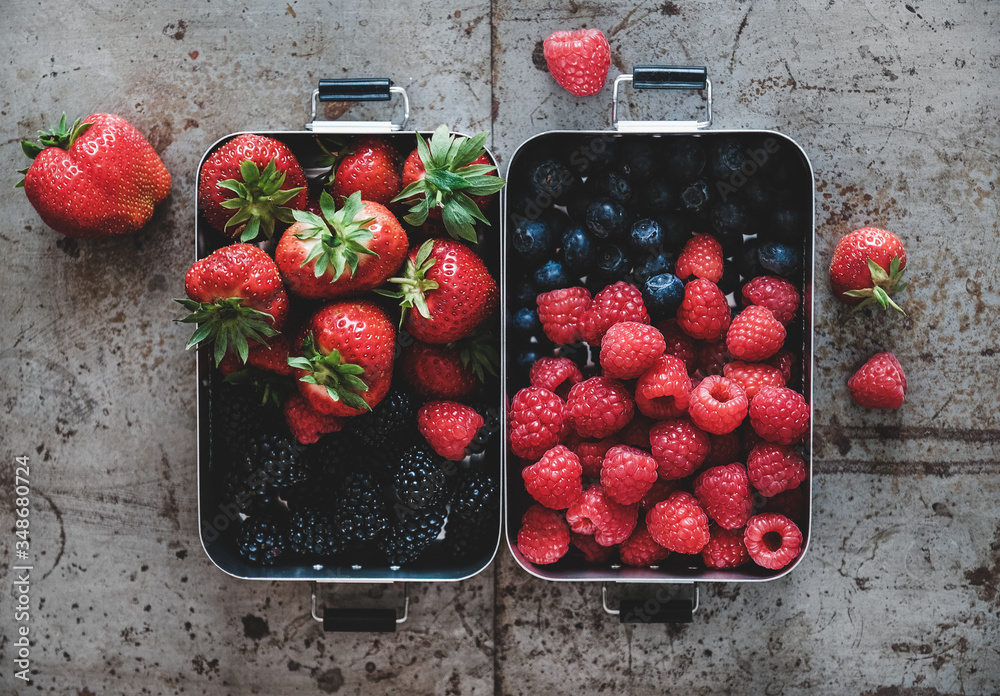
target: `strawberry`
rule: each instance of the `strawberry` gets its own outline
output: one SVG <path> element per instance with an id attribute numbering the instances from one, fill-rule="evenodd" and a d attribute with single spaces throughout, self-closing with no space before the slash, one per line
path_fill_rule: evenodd
<path id="1" fill-rule="evenodd" d="M 497 376 L 496 367 L 500 357 L 489 333 L 477 332 L 467 338 L 447 344 L 431 344 L 420 341 L 414 341 L 403 349 L 400 358 L 399 373 L 419 395 L 433 399 L 460 400 L 472 394 L 486 379 L 487 374 Z"/>
<path id="2" fill-rule="evenodd" d="M 894 355 L 888 352 L 874 354 L 850 379 L 848 385 L 852 399 L 860 406 L 871 409 L 895 409 L 902 406 L 906 393 L 907 383 L 902 367 Z"/>
<path id="3" fill-rule="evenodd" d="M 199 173 L 198 196 L 199 208 L 211 227 L 233 238 L 239 236 L 240 241 L 247 242 L 256 239 L 261 231 L 269 239 L 273 236 L 276 222 L 293 223 L 292 209 L 305 209 L 308 198 L 305 176 L 301 166 L 287 145 L 270 137 L 253 134 L 242 134 L 233 138 L 212 153 L 204 162 Z"/>
<path id="4" fill-rule="evenodd" d="M 372 302 L 361 300 L 347 300 L 323 305 L 307 321 L 297 343 L 298 355 L 289 359 L 289 364 L 296 369 L 299 390 L 318 412 L 346 417 L 366 412 L 381 401 L 390 387 L 395 345 L 395 329 L 386 312 Z"/>
<path id="5" fill-rule="evenodd" d="M 483 417 L 473 408 L 455 401 L 435 400 L 425 404 L 418 410 L 417 417 L 418 430 L 435 452 L 446 459 L 453 461 L 461 461 L 466 455 L 466 449 L 476 436 L 479 429 L 484 423 Z"/>
<path id="6" fill-rule="evenodd" d="M 323 192 L 320 197 L 322 216 L 306 211 L 294 211 L 295 222 L 284 231 L 275 251 L 275 260 L 290 292 L 298 296 L 313 299 L 331 299 L 357 295 L 377 287 L 399 269 L 407 253 L 408 243 L 406 233 L 391 212 L 381 204 L 362 200 L 360 192 L 351 194 L 342 207 L 336 210 L 332 195 Z"/>
<path id="7" fill-rule="evenodd" d="M 490 225 L 482 211 L 491 195 L 499 191 L 506 182 L 495 174 L 496 168 L 487 157 L 484 148 L 488 133 L 480 133 L 471 138 L 451 135 L 447 126 L 441 125 L 434 132 L 429 143 L 417 132 L 417 148 L 410 153 L 404 163 L 402 178 L 404 188 L 392 201 L 415 201 L 404 219 L 412 225 L 419 227 L 431 216 L 440 217 L 448 233 L 456 239 L 464 239 L 474 243 L 478 241 L 475 226 L 477 221 Z"/>
<path id="8" fill-rule="evenodd" d="M 878 228 L 868 227 L 856 230 L 844 236 L 836 245 L 830 265 L 830 281 L 835 296 L 844 303 L 860 308 L 877 303 L 883 308 L 892 307 L 898 311 L 904 312 L 889 296 L 895 292 L 900 291 L 907 285 L 901 280 L 906 264 L 906 253 L 902 241 L 892 233 Z"/>
<path id="9" fill-rule="evenodd" d="M 596 94 L 604 87 L 611 60 L 609 43 L 603 33 L 596 29 L 581 29 L 573 31 L 557 31 L 548 36 L 543 43 L 544 54 L 549 71 L 558 84 L 576 96 L 586 96 Z"/>
<path id="10" fill-rule="evenodd" d="M 363 200 L 386 205 L 399 193 L 402 187 L 399 169 L 399 155 L 393 146 L 384 138 L 368 136 L 353 141 L 338 153 L 340 159 L 330 188 L 335 201 L 339 202 L 359 191 Z"/>
<path id="11" fill-rule="evenodd" d="M 67 126 L 65 115 L 51 131 L 41 133 L 39 144 L 23 140 L 22 151 L 34 161 L 22 172 L 24 179 L 16 185 L 23 188 L 30 203 L 48 226 L 69 238 L 94 239 L 136 232 L 150 220 L 154 207 L 166 198 L 171 188 L 171 176 L 156 153 L 140 132 L 120 116 L 98 113 Z"/>
<path id="12" fill-rule="evenodd" d="M 185 275 L 185 289 L 189 299 L 176 300 L 191 313 L 180 321 L 186 323 L 198 323 L 199 327 L 188 342 L 188 348 L 204 343 L 213 344 L 213 356 L 217 366 L 230 348 L 234 348 L 242 362 L 247 362 L 250 347 L 248 339 L 263 344 L 283 328 L 288 314 L 288 298 L 277 267 L 271 257 L 257 247 L 247 244 L 236 244 L 223 247 L 193 264 Z"/>
<path id="13" fill-rule="evenodd" d="M 390 278 L 400 287 L 398 291 L 381 290 L 379 294 L 402 299 L 403 315 L 402 326 L 416 339 L 430 343 L 447 343 L 466 337 L 495 310 L 499 302 L 498 285 L 478 255 L 462 243 L 451 239 L 431 239 L 410 250 L 402 277 Z"/>
<path id="14" fill-rule="evenodd" d="M 322 435 L 334 432 L 338 432 L 344 427 L 344 419 L 338 416 L 321 413 L 315 409 L 305 397 L 300 394 L 294 394 L 285 401 L 283 408 L 283 414 L 290 431 L 297 441 L 302 444 L 315 444 Z"/>

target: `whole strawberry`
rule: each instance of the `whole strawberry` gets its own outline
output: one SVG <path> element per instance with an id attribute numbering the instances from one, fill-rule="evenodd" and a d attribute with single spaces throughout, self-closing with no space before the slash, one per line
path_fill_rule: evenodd
<path id="1" fill-rule="evenodd" d="M 81 239 L 95 239 L 136 232 L 150 220 L 154 207 L 166 198 L 171 188 L 171 176 L 154 150 L 141 133 L 124 119 L 116 115 L 97 113 L 67 126 L 65 115 L 51 131 L 41 133 L 38 144 L 28 141 L 22 141 L 22 150 L 32 161 L 18 187 L 23 187 L 30 203 L 48 226 L 66 236 Z"/>
<path id="2" fill-rule="evenodd" d="M 454 401 L 436 400 L 425 404 L 418 410 L 417 417 L 418 430 L 428 443 L 440 456 L 452 461 L 459 461 L 466 456 L 466 449 L 476 436 L 479 429 L 484 423 L 483 417 L 472 407 Z"/>
<path id="3" fill-rule="evenodd" d="M 269 240 L 273 236 L 276 222 L 290 224 L 294 222 L 292 209 L 305 209 L 308 199 L 305 176 L 301 166 L 287 145 L 273 138 L 255 134 L 241 134 L 228 141 L 206 159 L 199 173 L 198 196 L 199 208 L 211 227 L 233 238 L 237 237 L 244 242 L 254 241 L 262 231 Z"/>
<path id="4" fill-rule="evenodd" d="M 223 247 L 193 264 L 185 274 L 185 290 L 189 299 L 176 300 L 191 313 L 179 321 L 200 324 L 187 344 L 188 348 L 204 343 L 213 345 L 213 357 L 217 366 L 229 350 L 235 350 L 242 362 L 247 362 L 250 349 L 249 340 L 266 345 L 266 339 L 277 334 L 284 326 L 288 312 L 288 298 L 277 267 L 272 259 L 262 250 L 250 244 L 235 244 Z"/>
<path id="5" fill-rule="evenodd" d="M 878 228 L 866 227 L 847 234 L 836 245 L 830 265 L 830 281 L 835 296 L 843 303 L 861 308 L 876 303 L 883 308 L 892 307 L 898 311 L 904 312 L 890 297 L 893 293 L 903 290 L 906 284 L 900 280 L 906 267 L 906 252 L 902 242 L 895 234 Z"/>
<path id="6" fill-rule="evenodd" d="M 576 96 L 586 96 L 598 93 L 604 86 L 610 65 L 610 46 L 603 33 L 596 29 L 581 29 L 572 31 L 557 31 L 548 36 L 543 43 L 544 54 L 549 71 L 558 84 Z"/>
<path id="7" fill-rule="evenodd" d="M 852 399 L 860 406 L 871 409 L 896 409 L 902 406 L 906 394 L 907 384 L 903 369 L 896 357 L 890 352 L 882 352 L 874 355 L 849 379 L 848 385 Z"/>
<path id="8" fill-rule="evenodd" d="M 355 193 L 360 193 L 363 200 L 386 205 L 399 193 L 402 187 L 399 169 L 399 154 L 387 139 L 374 136 L 364 136 L 351 142 L 338 153 L 339 160 L 330 189 L 337 204 Z"/>
<path id="9" fill-rule="evenodd" d="M 405 232 L 392 213 L 381 204 L 362 200 L 360 193 L 353 193 L 338 210 L 335 206 L 333 197 L 324 191 L 319 198 L 323 216 L 306 211 L 294 211 L 295 222 L 284 231 L 275 251 L 275 260 L 290 292 L 298 296 L 311 299 L 332 299 L 362 294 L 379 286 L 400 268 L 408 249 L 408 240 Z"/>
<path id="10" fill-rule="evenodd" d="M 466 338 L 447 344 L 432 344 L 416 340 L 404 347 L 399 359 L 399 374 L 419 395 L 433 399 L 461 400 L 472 394 L 485 382 L 488 374 L 495 376 L 499 357 L 493 338 L 487 332 L 477 332 Z"/>

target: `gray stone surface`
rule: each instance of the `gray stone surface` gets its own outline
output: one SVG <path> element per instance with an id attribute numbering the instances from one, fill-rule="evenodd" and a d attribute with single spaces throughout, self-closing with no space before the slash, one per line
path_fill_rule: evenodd
<path id="1" fill-rule="evenodd" d="M 119 112 L 147 134 L 174 177 L 173 191 L 148 228 L 131 238 L 89 244 L 63 240 L 42 224 L 22 194 L 11 191 L 0 200 L 8 271 L 0 276 L 1 514 L 8 539 L 0 545 L 0 576 L 7 601 L 0 624 L 0 692 L 65 694 L 526 693 L 990 694 L 1000 691 L 1000 566 L 997 312 L 1000 40 L 996 3 L 980 0 L 915 5 L 839 0 L 822 3 L 741 2 L 569 3 L 495 1 L 456 7 L 414 0 L 378 8 L 342 2 L 62 2 L 9 0 L 4 6 L 0 160 L 11 187 L 25 161 L 17 144 L 65 113 Z M 612 76 L 642 62 L 706 64 L 715 87 L 716 128 L 775 128 L 799 141 L 817 172 L 816 251 L 820 278 L 838 236 L 866 223 L 892 228 L 907 240 L 912 285 L 904 294 L 908 316 L 853 315 L 834 302 L 825 283 L 816 283 L 814 525 L 809 553 L 792 575 L 772 583 L 706 585 L 695 623 L 685 627 L 621 626 L 602 612 L 597 585 L 543 583 L 522 572 L 508 554 L 472 581 L 411 587 L 410 619 L 395 636 L 325 635 L 309 617 L 309 588 L 303 584 L 239 582 L 216 570 L 199 546 L 196 516 L 194 357 L 182 349 L 189 330 L 173 323 L 183 273 L 193 258 L 194 184 L 199 157 L 217 138 L 237 130 L 299 128 L 308 117 L 307 96 L 319 77 L 387 75 L 409 90 L 415 126 L 493 131 L 492 149 L 503 161 L 530 135 L 547 130 L 608 127 L 611 91 L 577 100 L 553 85 L 535 51 L 549 31 L 586 25 L 604 29 L 613 46 Z M 13 679 L 13 458 L 30 456 L 32 489 L 32 686 Z M 851 405 L 843 381 L 869 354 L 882 347 L 896 352 L 910 377 L 907 404 L 898 413 L 870 414 Z M 698 97 L 628 96 L 639 116 L 700 109 Z M 397 606 L 396 587 L 336 587 L 330 598 Z M 347 117 L 372 113 L 356 106 Z"/>

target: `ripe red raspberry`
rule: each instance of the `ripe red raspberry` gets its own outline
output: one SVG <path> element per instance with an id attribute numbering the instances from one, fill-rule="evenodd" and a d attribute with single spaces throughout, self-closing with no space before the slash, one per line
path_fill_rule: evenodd
<path id="1" fill-rule="evenodd" d="M 786 335 L 785 328 L 766 307 L 755 305 L 748 305 L 732 321 L 726 334 L 726 345 L 731 355 L 736 359 L 751 362 L 762 361 L 772 356 L 782 348 Z"/>
<path id="2" fill-rule="evenodd" d="M 765 361 L 766 363 L 780 370 L 782 374 L 785 384 L 791 383 L 794 369 L 799 362 L 794 353 L 786 348 L 778 351 L 775 355 Z"/>
<path id="3" fill-rule="evenodd" d="M 517 536 L 517 549 L 529 561 L 536 564 L 549 564 L 554 563 L 563 557 L 569 549 L 570 539 L 570 531 L 565 521 L 559 513 L 534 503 L 523 515 L 520 529 Z"/>
<path id="4" fill-rule="evenodd" d="M 678 256 L 675 266 L 677 277 L 685 281 L 692 277 L 703 278 L 717 284 L 722 277 L 724 263 L 722 245 L 713 235 L 702 233 L 698 233 L 688 240 Z"/>
<path id="5" fill-rule="evenodd" d="M 642 510 L 647 511 L 651 509 L 658 503 L 668 498 L 677 488 L 676 482 L 658 478 L 657 480 L 640 501 L 639 505 Z"/>
<path id="6" fill-rule="evenodd" d="M 566 519 L 573 531 L 584 534 L 593 534 L 596 541 L 604 547 L 622 543 L 633 531 L 637 522 L 639 508 L 635 505 L 625 506 L 615 502 L 608 496 L 600 485 L 594 485 L 584 491 L 582 495 L 566 510 Z"/>
<path id="7" fill-rule="evenodd" d="M 283 414 L 290 431 L 297 441 L 303 444 L 312 444 L 317 442 L 322 435 L 342 430 L 345 423 L 345 418 L 333 415 L 323 414 L 316 410 L 307 399 L 299 394 L 294 394 L 285 401 L 283 408 Z"/>
<path id="8" fill-rule="evenodd" d="M 766 386 L 762 388 L 750 402 L 748 414 L 754 431 L 767 441 L 788 445 L 797 443 L 808 430 L 810 422 L 810 409 L 803 396 L 790 388 Z"/>
<path id="9" fill-rule="evenodd" d="M 801 297 L 799 292 L 795 285 L 786 279 L 774 276 L 758 276 L 746 283 L 742 290 L 743 305 L 759 305 L 771 310 L 777 320 L 786 325 L 793 319 L 799 308 Z"/>
<path id="10" fill-rule="evenodd" d="M 888 352 L 874 354 L 849 380 L 848 385 L 852 399 L 860 406 L 871 409 L 896 409 L 902 406 L 905 398 L 907 383 L 901 365 L 893 354 Z"/>
<path id="11" fill-rule="evenodd" d="M 697 342 L 680 329 L 676 319 L 666 319 L 655 324 L 665 339 L 665 353 L 676 356 L 684 362 L 686 370 L 690 373 L 697 369 Z"/>
<path id="12" fill-rule="evenodd" d="M 700 553 L 710 538 L 708 517 L 694 496 L 684 491 L 677 491 L 666 500 L 657 504 L 646 516 L 646 525 L 654 541 L 665 548 L 679 553 L 692 554 Z"/>
<path id="13" fill-rule="evenodd" d="M 742 460 L 742 445 L 738 432 L 734 432 L 722 434 L 709 434 L 710 444 L 710 448 L 709 453 L 704 462 L 704 466 L 714 466 L 727 464 Z"/>
<path id="14" fill-rule="evenodd" d="M 707 568 L 728 569 L 736 568 L 751 560 L 743 539 L 743 530 L 730 530 L 715 526 L 711 528 L 711 536 L 709 541 L 703 549 L 701 554 Z"/>
<path id="15" fill-rule="evenodd" d="M 538 316 L 545 334 L 550 340 L 559 345 L 567 345 L 580 340 L 579 319 L 591 303 L 591 294 L 585 287 L 570 287 L 539 294 L 536 298 Z"/>
<path id="16" fill-rule="evenodd" d="M 763 386 L 785 386 L 785 379 L 780 369 L 765 363 L 749 363 L 737 360 L 726 364 L 723 369 L 724 376 L 734 381 L 742 387 L 748 399 L 752 399 Z"/>
<path id="17" fill-rule="evenodd" d="M 725 364 L 734 360 L 728 350 L 725 339 L 717 341 L 697 341 L 697 358 L 696 363 L 697 371 L 702 377 L 710 375 L 723 375 Z"/>
<path id="18" fill-rule="evenodd" d="M 753 448 L 747 458 L 747 466 L 750 484 L 765 497 L 770 497 L 787 490 L 797 488 L 807 477 L 807 468 L 804 460 L 792 447 L 763 442 Z"/>
<path id="19" fill-rule="evenodd" d="M 484 418 L 474 408 L 454 401 L 436 400 L 424 404 L 417 412 L 417 428 L 428 443 L 440 456 L 452 461 L 459 461 L 466 456 L 466 449 L 475 437 L 484 423 Z"/>
<path id="20" fill-rule="evenodd" d="M 763 513 L 750 518 L 744 533 L 744 541 L 751 560 L 763 567 L 774 570 L 783 568 L 793 561 L 800 553 L 803 539 L 801 532 L 796 524 L 783 515 L 773 513 Z"/>
<path id="21" fill-rule="evenodd" d="M 625 565 L 636 567 L 645 567 L 657 564 L 669 556 L 670 551 L 656 543 L 649 532 L 644 521 L 640 521 L 631 535 L 619 547 L 620 558 Z"/>
<path id="22" fill-rule="evenodd" d="M 691 382 L 682 359 L 675 356 L 665 354 L 658 357 L 651 367 L 641 374 L 636 384 L 634 397 L 636 406 L 642 414 L 656 419 L 675 418 L 684 413 L 688 407 Z"/>
<path id="23" fill-rule="evenodd" d="M 563 445 L 557 445 L 546 452 L 539 461 L 523 469 L 522 476 L 527 492 L 539 503 L 551 509 L 560 510 L 568 508 L 582 493 L 582 467 L 576 454 Z"/>
<path id="24" fill-rule="evenodd" d="M 650 318 L 643 302 L 641 291 L 635 286 L 624 281 L 619 281 L 606 287 L 596 294 L 589 306 L 580 317 L 579 328 L 581 338 L 592 346 L 600 345 L 605 332 L 614 324 L 623 321 L 631 321 L 644 324 L 650 324 Z"/>
<path id="25" fill-rule="evenodd" d="M 717 341 L 725 337 L 730 324 L 731 312 L 726 298 L 716 284 L 709 280 L 700 278 L 689 282 L 685 287 L 685 294 L 676 314 L 677 324 L 682 331 L 693 338 L 711 341 Z"/>
<path id="26" fill-rule="evenodd" d="M 585 440 L 576 445 L 573 449 L 580 461 L 584 476 L 590 478 L 596 478 L 600 477 L 601 470 L 606 452 L 619 443 L 618 437 L 608 437 L 597 441 Z"/>
<path id="27" fill-rule="evenodd" d="M 630 421 L 634 413 L 634 404 L 629 391 L 620 381 L 597 375 L 575 385 L 570 390 L 566 404 L 567 420 L 577 433 L 586 438 L 603 438 L 618 432 Z"/>
<path id="28" fill-rule="evenodd" d="M 603 462 L 600 479 L 602 487 L 611 499 L 623 505 L 632 505 L 639 502 L 657 479 L 657 463 L 650 453 L 625 445 L 617 445 L 608 451 Z"/>
<path id="29" fill-rule="evenodd" d="M 518 391 L 510 402 L 509 413 L 509 439 L 512 452 L 517 456 L 536 461 L 550 448 L 563 442 L 569 431 L 569 424 L 566 418 L 566 404 L 556 395 L 548 390 L 537 387 L 527 387 Z"/>
<path id="30" fill-rule="evenodd" d="M 617 435 L 621 444 L 644 450 L 648 453 L 651 448 L 649 437 L 649 430 L 656 422 L 652 419 L 647 417 L 640 413 L 636 413 L 631 420 Z"/>
<path id="31" fill-rule="evenodd" d="M 584 557 L 584 560 L 589 563 L 600 563 L 609 560 L 614 552 L 614 548 L 598 544 L 593 535 L 586 535 L 570 531 L 570 541 L 571 545 L 580 551 Z"/>
<path id="32" fill-rule="evenodd" d="M 711 375 L 700 382 L 698 386 L 691 392 L 688 413 L 695 425 L 709 433 L 722 434 L 732 432 L 743 422 L 748 410 L 748 400 L 742 389 L 736 382 L 721 376 Z"/>
<path id="33" fill-rule="evenodd" d="M 532 386 L 541 387 L 555 393 L 565 399 L 570 387 L 584 378 L 577 364 L 568 358 L 562 357 L 541 357 L 533 363 L 529 371 L 529 381 Z"/>
<path id="34" fill-rule="evenodd" d="M 597 29 L 580 29 L 572 31 L 557 31 L 548 36 L 543 43 L 543 51 L 549 71 L 558 84 L 576 96 L 586 96 L 596 94 L 603 88 L 611 62 L 609 44 L 603 33 Z"/>
<path id="35" fill-rule="evenodd" d="M 736 529 L 744 526 L 749 518 L 754 503 L 746 469 L 740 462 L 705 469 L 695 480 L 693 490 L 695 496 L 703 507 L 707 515 L 720 526 L 726 529 Z"/>
<path id="36" fill-rule="evenodd" d="M 657 462 L 659 478 L 667 480 L 676 480 L 690 475 L 700 467 L 707 456 L 710 446 L 709 435 L 688 420 L 676 419 L 658 422 L 650 431 L 652 453 Z"/>
<path id="37" fill-rule="evenodd" d="M 649 368 L 665 350 L 665 344 L 662 334 L 654 327 L 647 324 L 629 321 L 623 321 L 612 325 L 606 332 L 602 339 L 600 353 L 600 363 L 606 376 L 624 380 L 636 378 Z"/>

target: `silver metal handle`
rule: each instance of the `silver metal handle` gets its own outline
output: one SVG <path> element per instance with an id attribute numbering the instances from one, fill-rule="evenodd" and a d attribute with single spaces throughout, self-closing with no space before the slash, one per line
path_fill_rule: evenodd
<path id="1" fill-rule="evenodd" d="M 688 131 L 710 127 L 712 120 L 712 89 L 710 80 L 704 79 L 704 88 L 707 100 L 707 111 L 705 120 L 618 120 L 618 101 L 620 85 L 626 82 L 633 82 L 633 74 L 622 74 L 617 77 L 613 84 L 612 107 L 611 119 L 613 127 L 620 132 L 671 132 Z"/>
<path id="2" fill-rule="evenodd" d="M 321 613 L 318 608 L 317 595 L 317 581 L 312 581 L 311 586 L 311 614 L 313 619 L 323 625 L 325 631 L 354 632 L 394 632 L 396 626 L 405 622 L 408 617 L 409 598 L 408 587 L 404 582 L 403 586 L 404 602 L 402 616 L 397 616 L 395 610 L 390 609 L 358 608 L 336 609 L 324 608 Z"/>
<path id="3" fill-rule="evenodd" d="M 689 623 L 700 605 L 700 594 L 698 584 L 688 583 L 677 585 L 658 585 L 657 591 L 651 596 L 640 599 L 621 600 L 619 609 L 611 608 L 608 603 L 608 582 L 603 582 L 602 587 L 602 607 L 607 614 L 619 617 L 621 623 Z M 679 591 L 671 592 L 669 588 L 674 588 Z"/>
<path id="4" fill-rule="evenodd" d="M 402 117 L 397 120 L 385 121 L 343 121 L 317 120 L 317 115 L 320 92 L 319 88 L 313 91 L 311 99 L 311 114 L 310 121 L 305 125 L 305 129 L 318 133 L 354 133 L 393 132 L 402 130 L 410 119 L 410 107 L 408 98 L 405 88 L 393 85 L 388 88 L 389 93 L 399 95 L 402 102 L 403 110 Z"/>

